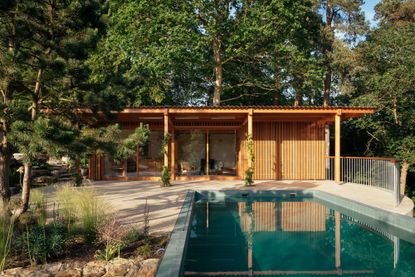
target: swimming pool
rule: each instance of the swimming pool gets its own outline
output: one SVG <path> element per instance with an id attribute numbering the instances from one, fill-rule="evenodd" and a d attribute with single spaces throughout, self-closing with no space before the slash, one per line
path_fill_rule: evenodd
<path id="1" fill-rule="evenodd" d="M 349 207 L 341 204 L 341 199 L 327 202 L 328 196 L 314 193 L 283 192 L 252 193 L 254 192 L 201 192 L 196 194 L 186 215 L 188 222 L 186 237 L 180 273 L 183 276 L 278 276 L 282 275 L 299 276 L 321 275 L 326 276 L 415 276 L 415 235 L 412 231 L 413 218 L 406 222 L 409 228 L 398 228 L 402 221 L 394 225 L 373 217 L 367 207 L 351 202 Z M 376 211 L 380 218 L 386 218 L 383 211 Z M 390 218 L 394 220 L 400 216 L 391 214 Z"/>

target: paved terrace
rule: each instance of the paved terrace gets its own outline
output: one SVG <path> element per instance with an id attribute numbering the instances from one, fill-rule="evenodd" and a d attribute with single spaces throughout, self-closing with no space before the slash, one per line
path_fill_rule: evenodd
<path id="1" fill-rule="evenodd" d="M 361 202 L 365 204 L 401 214 L 408 214 L 412 216 L 413 203 L 409 198 L 404 197 L 400 205 L 395 208 L 392 193 L 381 190 L 371 187 L 347 183 L 338 185 L 331 181 L 256 181 L 254 187 L 244 187 L 242 181 L 192 181 L 174 182 L 172 187 L 165 188 L 161 188 L 159 182 L 137 181 L 99 181 L 92 184 L 97 193 L 107 201 L 116 212 L 121 222 L 127 224 L 132 224 L 143 225 L 143 213 L 146 199 L 150 210 L 150 232 L 168 232 L 172 231 L 178 214 L 187 191 L 192 189 L 195 190 L 224 190 L 228 189 L 253 190 L 292 190 L 315 189 L 330 193 L 339 196 Z M 50 193 L 48 197 L 53 197 Z"/>

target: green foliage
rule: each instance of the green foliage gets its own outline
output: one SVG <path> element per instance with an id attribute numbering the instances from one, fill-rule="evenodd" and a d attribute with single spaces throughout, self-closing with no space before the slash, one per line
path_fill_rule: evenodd
<path id="1" fill-rule="evenodd" d="M 117 147 L 116 153 L 113 155 L 115 161 L 121 162 L 128 159 L 136 153 L 138 147 L 143 146 L 147 144 L 150 133 L 149 126 L 141 123 L 139 127 L 135 129 L 135 131 L 126 138 L 120 141 Z"/>
<path id="2" fill-rule="evenodd" d="M 57 221 L 51 223 L 46 225 L 32 225 L 30 226 L 26 225 L 26 229 L 16 240 L 16 245 L 22 249 L 32 263 L 45 263 L 49 258 L 53 258 L 61 256 L 64 253 L 67 234 L 65 226 Z"/>
<path id="3" fill-rule="evenodd" d="M 253 185 L 254 181 L 253 180 L 253 175 L 254 173 L 253 168 L 249 167 L 245 172 L 244 177 L 244 184 L 245 186 L 249 186 Z"/>
<path id="4" fill-rule="evenodd" d="M 169 187 L 171 185 L 170 181 L 171 177 L 171 173 L 169 167 L 167 166 L 163 166 L 162 169 L 161 177 L 162 187 Z"/>
<path id="5" fill-rule="evenodd" d="M 161 148 L 161 152 L 163 155 L 167 154 L 167 150 L 172 137 L 173 136 L 169 133 L 168 133 L 163 136 L 163 138 Z"/>
<path id="6" fill-rule="evenodd" d="M 131 227 L 127 232 L 124 238 L 124 241 L 127 245 L 141 240 L 145 238 L 144 237 L 143 231 L 135 227 Z"/>
<path id="7" fill-rule="evenodd" d="M 249 159 L 251 165 L 245 172 L 244 176 L 245 186 L 249 186 L 253 185 L 254 181 L 253 182 L 253 177 L 255 166 L 255 162 L 254 145 L 254 141 L 252 135 L 248 134 L 246 136 L 246 150 L 248 154 L 248 161 Z"/>
<path id="8" fill-rule="evenodd" d="M 137 254 L 146 259 L 150 257 L 152 253 L 152 249 L 150 243 L 146 242 L 144 244 L 137 249 Z"/>

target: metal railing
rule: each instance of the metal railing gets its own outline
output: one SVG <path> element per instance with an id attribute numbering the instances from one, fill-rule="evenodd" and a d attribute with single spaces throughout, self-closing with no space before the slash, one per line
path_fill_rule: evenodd
<path id="1" fill-rule="evenodd" d="M 400 200 L 400 185 L 399 187 L 400 176 L 399 161 L 394 159 L 387 158 L 357 157 L 340 157 L 340 181 L 365 185 L 393 192 L 394 196 L 395 204 L 399 206 Z M 335 160 L 333 156 L 326 157 L 326 180 L 335 180 Z"/>

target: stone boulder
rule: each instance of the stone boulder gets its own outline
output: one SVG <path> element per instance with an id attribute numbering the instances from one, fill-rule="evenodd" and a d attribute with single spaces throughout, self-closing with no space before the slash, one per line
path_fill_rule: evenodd
<path id="1" fill-rule="evenodd" d="M 154 258 L 152 259 L 148 259 L 141 262 L 139 271 L 137 276 L 146 277 L 154 277 L 157 270 L 159 262 L 159 259 Z"/>
<path id="2" fill-rule="evenodd" d="M 86 263 L 83 269 L 83 276 L 88 277 L 100 277 L 106 274 L 106 270 L 105 268 L 107 263 L 106 262 L 101 260 L 96 260 L 98 261 L 93 261 Z"/>
<path id="3" fill-rule="evenodd" d="M 115 258 L 107 263 L 106 268 L 105 266 L 106 272 L 105 277 L 110 277 L 123 276 L 127 275 L 132 267 L 136 267 L 133 261 L 128 259 L 120 258 Z"/>

